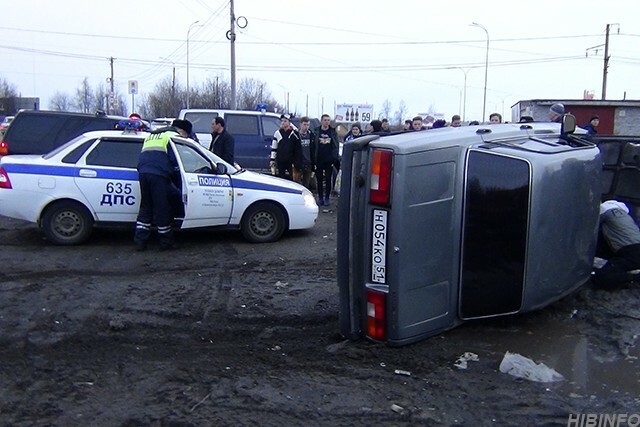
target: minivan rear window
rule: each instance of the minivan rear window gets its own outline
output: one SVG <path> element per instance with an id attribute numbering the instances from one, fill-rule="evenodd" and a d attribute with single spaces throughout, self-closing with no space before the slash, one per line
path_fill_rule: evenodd
<path id="1" fill-rule="evenodd" d="M 14 120 L 7 133 L 6 138 L 9 148 L 9 154 L 22 154 L 45 153 L 49 151 L 55 147 L 55 135 L 57 135 L 62 127 L 63 123 L 59 118 L 51 115 L 31 115 L 29 120 Z"/>
<path id="2" fill-rule="evenodd" d="M 203 133 L 207 134 L 212 132 L 211 123 L 215 117 L 219 117 L 217 112 L 189 112 L 184 115 L 184 119 L 190 121 L 192 124 L 192 128 L 193 132 L 198 133 Z"/>
<path id="3" fill-rule="evenodd" d="M 114 130 L 118 119 L 106 117 L 99 117 L 72 115 L 64 113 L 51 113 L 27 112 L 18 114 L 5 135 L 5 140 L 8 144 L 9 154 L 45 154 L 86 132 L 97 130 Z"/>

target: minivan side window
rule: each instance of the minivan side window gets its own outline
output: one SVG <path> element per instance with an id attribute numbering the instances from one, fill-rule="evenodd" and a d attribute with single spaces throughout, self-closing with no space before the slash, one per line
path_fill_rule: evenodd
<path id="1" fill-rule="evenodd" d="M 225 119 L 226 129 L 233 135 L 260 135 L 258 120 L 258 115 L 250 115 L 226 114 Z"/>
<path id="2" fill-rule="evenodd" d="M 135 169 L 138 163 L 138 159 L 143 145 L 143 140 L 134 141 L 128 140 L 116 140 L 102 139 L 86 157 L 86 164 L 96 166 L 106 166 L 128 168 Z"/>
<path id="3" fill-rule="evenodd" d="M 190 121 L 192 124 L 192 131 L 196 133 L 211 133 L 212 131 L 211 123 L 215 117 L 219 117 L 217 112 L 189 112 L 185 114 L 184 119 Z"/>
<path id="4" fill-rule="evenodd" d="M 262 116 L 262 123 L 265 136 L 270 136 L 274 135 L 277 130 L 279 129 L 280 125 L 280 119 L 275 117 L 267 116 Z"/>

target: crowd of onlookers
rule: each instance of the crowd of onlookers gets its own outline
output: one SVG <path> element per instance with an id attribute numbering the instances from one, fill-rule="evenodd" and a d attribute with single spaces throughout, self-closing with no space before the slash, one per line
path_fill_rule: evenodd
<path id="1" fill-rule="evenodd" d="M 354 123 L 349 130 L 345 138 L 347 138 L 353 133 L 352 130 L 356 127 L 356 137 L 364 133 L 385 133 L 395 131 L 417 131 L 429 129 L 434 129 L 446 127 L 462 127 L 464 124 L 460 115 L 454 114 L 449 122 L 443 119 L 435 119 L 432 115 L 422 116 L 416 116 L 411 119 L 406 119 L 401 128 L 400 125 L 394 127 L 390 126 L 389 120 L 385 118 L 378 120 L 374 120 L 366 125 L 366 129 L 362 129 L 362 125 L 358 123 Z M 566 111 L 564 105 L 559 103 L 554 103 L 549 110 L 549 121 L 554 122 L 560 122 Z M 587 123 L 580 126 L 592 135 L 597 133 L 596 129 L 600 121 L 599 116 L 593 115 Z M 503 123 L 503 119 L 500 113 L 495 112 L 490 114 L 488 124 L 498 124 Z M 529 123 L 534 121 L 533 117 L 525 115 L 520 117 L 518 123 Z M 471 126 L 480 125 L 480 121 L 472 120 L 465 124 Z"/>

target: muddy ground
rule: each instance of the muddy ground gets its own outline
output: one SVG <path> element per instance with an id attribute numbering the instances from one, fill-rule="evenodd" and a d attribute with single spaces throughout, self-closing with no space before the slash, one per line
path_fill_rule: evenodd
<path id="1" fill-rule="evenodd" d="M 344 341 L 338 333 L 338 289 L 336 283 L 336 213 L 323 211 L 314 230 L 286 234 L 279 243 L 261 245 L 245 243 L 238 232 L 193 231 L 179 233 L 180 250 L 160 253 L 155 246 L 143 253 L 133 252 L 130 230 L 97 230 L 88 244 L 78 247 L 57 247 L 47 243 L 33 225 L 0 218 L 0 416 L 2 425 L 110 426 L 303 425 L 351 426 L 388 425 L 566 425 L 571 413 L 640 413 L 640 380 L 637 343 L 640 332 L 640 287 L 631 285 L 611 292 L 586 288 L 541 311 L 517 316 L 469 323 L 417 344 L 395 349 L 364 341 Z M 565 382 L 539 383 L 515 378 L 498 370 L 506 350 L 545 363 L 565 376 Z M 467 369 L 455 368 L 456 359 L 467 351 L 478 355 L 479 361 L 469 361 Z"/>

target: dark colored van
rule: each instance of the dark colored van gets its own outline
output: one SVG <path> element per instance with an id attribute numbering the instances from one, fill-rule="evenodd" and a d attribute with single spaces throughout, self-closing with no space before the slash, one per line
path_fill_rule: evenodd
<path id="1" fill-rule="evenodd" d="M 101 114 L 92 114 L 52 111 L 30 110 L 22 110 L 17 114 L 0 142 L 0 156 L 11 154 L 44 154 L 78 136 L 89 131 L 114 129 L 119 121 L 128 118 L 116 116 L 108 116 Z"/>

